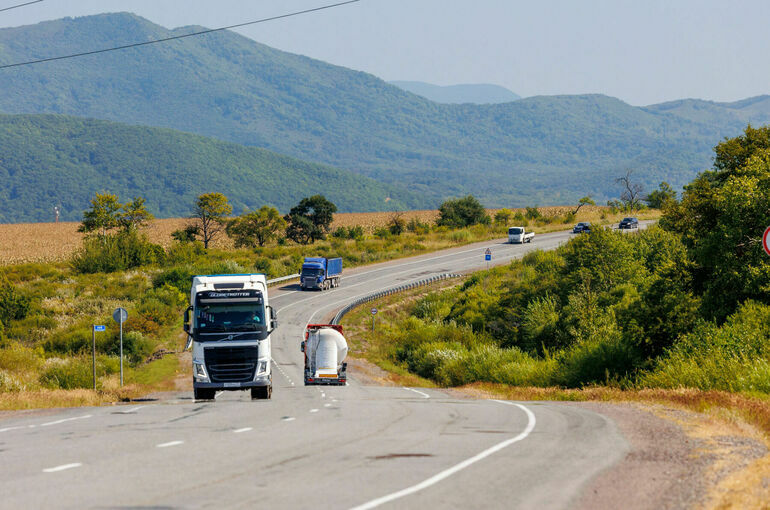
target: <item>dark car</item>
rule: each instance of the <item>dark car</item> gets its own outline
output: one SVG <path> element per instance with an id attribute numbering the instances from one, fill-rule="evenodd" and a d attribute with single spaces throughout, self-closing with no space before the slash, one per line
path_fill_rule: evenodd
<path id="1" fill-rule="evenodd" d="M 619 229 L 627 229 L 638 228 L 638 219 L 634 217 L 625 217 L 619 224 Z"/>
<path id="2" fill-rule="evenodd" d="M 590 233 L 591 229 L 591 225 L 590 222 L 579 222 L 573 229 L 573 233 Z"/>

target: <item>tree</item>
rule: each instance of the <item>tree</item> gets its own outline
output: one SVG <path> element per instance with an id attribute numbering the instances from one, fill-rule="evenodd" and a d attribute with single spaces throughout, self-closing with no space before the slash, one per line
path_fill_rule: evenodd
<path id="1" fill-rule="evenodd" d="M 198 225 L 194 225 L 187 225 L 182 229 L 175 230 L 171 233 L 171 237 L 175 240 L 181 243 L 189 243 L 194 241 L 201 236 L 200 228 Z"/>
<path id="2" fill-rule="evenodd" d="M 596 205 L 593 199 L 589 196 L 585 196 L 579 200 L 579 202 L 575 210 L 573 212 L 572 210 L 572 215 L 576 215 L 581 208 L 587 205 Z"/>
<path id="3" fill-rule="evenodd" d="M 397 236 L 401 235 L 405 231 L 406 227 L 406 222 L 403 218 L 403 213 L 396 213 L 390 218 L 389 222 L 388 227 L 390 234 Z"/>
<path id="4" fill-rule="evenodd" d="M 229 222 L 226 229 L 228 235 L 235 240 L 235 247 L 249 247 L 264 246 L 265 243 L 277 237 L 277 233 L 286 228 L 286 220 L 280 216 L 279 212 L 275 207 L 263 206 L 259 210 L 245 213 Z"/>
<path id="5" fill-rule="evenodd" d="M 659 184 L 659 189 L 650 192 L 644 200 L 646 201 L 649 207 L 657 209 L 662 209 L 676 201 L 677 192 L 666 182 L 664 181 Z"/>
<path id="6" fill-rule="evenodd" d="M 484 208 L 478 200 L 470 194 L 464 198 L 447 200 L 440 205 L 439 210 L 439 218 L 436 225 L 452 228 L 461 228 L 477 224 L 489 224 L 491 221 Z"/>
<path id="7" fill-rule="evenodd" d="M 641 208 L 641 204 L 643 188 L 641 184 L 632 181 L 633 170 L 627 168 L 626 175 L 615 179 L 616 183 L 621 185 L 623 189 L 620 197 L 625 210 L 630 211 L 634 211 Z"/>
<path id="8" fill-rule="evenodd" d="M 662 227 L 680 234 L 695 264 L 693 271 L 694 285 L 703 295 L 703 310 L 705 315 L 720 321 L 736 310 L 739 304 L 748 299 L 770 304 L 770 258 L 763 252 L 761 240 L 764 229 L 770 224 L 770 148 L 758 141 L 760 132 L 770 135 L 769 129 L 756 130 L 748 126 L 745 135 L 720 143 L 716 148 L 715 170 L 703 172 L 692 182 L 686 186 L 680 202 L 667 209 L 661 221 Z"/>
<path id="9" fill-rule="evenodd" d="M 208 249 L 209 243 L 217 237 L 225 227 L 227 223 L 226 216 L 232 213 L 232 208 L 226 196 L 221 193 L 215 192 L 200 195 L 195 199 L 192 218 L 197 220 L 197 225 L 200 230 L 200 235 L 204 245 L 204 249 Z"/>
<path id="10" fill-rule="evenodd" d="M 123 212 L 119 213 L 117 216 L 118 223 L 121 228 L 126 231 L 137 230 L 147 224 L 151 220 L 155 217 L 145 208 L 145 199 L 140 197 L 136 197 L 131 201 L 121 206 Z"/>
<path id="11" fill-rule="evenodd" d="M 91 209 L 84 212 L 83 219 L 78 229 L 79 232 L 89 233 L 96 232 L 104 239 L 109 231 L 119 226 L 119 212 L 123 206 L 119 202 L 116 195 L 105 193 L 101 194 L 97 193 L 94 199 L 91 200 Z"/>
<path id="12" fill-rule="evenodd" d="M 510 209 L 504 208 L 496 212 L 494 218 L 495 223 L 504 225 L 508 224 L 513 215 L 513 213 Z"/>
<path id="13" fill-rule="evenodd" d="M 304 198 L 283 218 L 288 222 L 287 237 L 301 244 L 307 244 L 325 238 L 330 229 L 334 214 L 337 210 L 336 205 L 329 201 L 322 195 L 316 195 Z"/>

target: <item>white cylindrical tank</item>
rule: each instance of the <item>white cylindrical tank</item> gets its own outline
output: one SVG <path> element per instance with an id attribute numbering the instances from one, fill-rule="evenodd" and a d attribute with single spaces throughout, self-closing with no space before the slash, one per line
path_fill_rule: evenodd
<path id="1" fill-rule="evenodd" d="M 310 332 L 308 346 L 308 354 L 311 360 L 314 361 L 313 371 L 316 378 L 323 373 L 336 372 L 346 358 L 348 350 L 347 342 L 342 334 L 331 328 L 322 328 Z"/>

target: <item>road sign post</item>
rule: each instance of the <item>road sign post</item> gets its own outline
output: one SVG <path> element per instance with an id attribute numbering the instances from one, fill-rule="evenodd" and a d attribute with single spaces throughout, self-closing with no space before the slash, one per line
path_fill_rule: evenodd
<path id="1" fill-rule="evenodd" d="M 371 309 L 372 319 L 372 332 L 376 331 L 375 330 L 375 315 L 376 315 L 378 311 L 377 308 L 373 308 Z"/>
<path id="2" fill-rule="evenodd" d="M 762 242 L 764 251 L 769 255 L 770 255 L 770 227 L 768 227 L 764 232 Z"/>
<path id="3" fill-rule="evenodd" d="M 124 379 L 123 374 L 124 374 L 123 367 L 123 322 L 127 319 L 128 315 L 127 311 L 123 308 L 120 307 L 114 310 L 113 315 L 114 320 L 119 323 L 120 329 L 120 386 L 123 386 Z"/>
<path id="4" fill-rule="evenodd" d="M 102 332 L 107 328 L 103 325 L 93 325 L 92 330 L 92 363 L 93 385 L 93 389 L 96 390 L 96 357 L 95 334 L 97 331 Z"/>
<path id="5" fill-rule="evenodd" d="M 488 279 L 489 269 L 489 264 L 492 258 L 491 248 L 487 248 L 485 251 L 485 259 L 487 267 L 487 273 L 485 274 L 484 285 L 484 290 L 486 293 L 487 277 Z"/>

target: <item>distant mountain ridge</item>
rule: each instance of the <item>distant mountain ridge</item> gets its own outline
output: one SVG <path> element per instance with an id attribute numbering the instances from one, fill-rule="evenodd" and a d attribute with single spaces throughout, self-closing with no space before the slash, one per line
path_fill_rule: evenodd
<path id="1" fill-rule="evenodd" d="M 505 87 L 492 84 L 461 84 L 445 86 L 441 86 L 419 81 L 389 81 L 389 83 L 409 92 L 419 95 L 435 102 L 447 104 L 461 104 L 465 103 L 480 104 L 495 104 L 515 101 L 522 98 Z"/>
<path id="2" fill-rule="evenodd" d="M 116 193 L 123 202 L 139 195 L 147 200 L 148 209 L 158 217 L 184 217 L 189 215 L 194 198 L 200 193 L 223 192 L 230 200 L 236 214 L 268 204 L 285 213 L 304 197 L 322 193 L 337 205 L 340 212 L 373 211 L 387 209 L 417 208 L 422 198 L 401 188 L 383 184 L 351 172 L 298 160 L 255 147 L 248 147 L 163 128 L 141 127 L 105 121 L 57 115 L 0 115 L 0 216 L 0 223 L 49 221 L 54 206 L 59 206 L 62 221 L 78 221 L 96 192 Z"/>
<path id="3" fill-rule="evenodd" d="M 620 194 L 613 179 L 627 168 L 636 168 L 639 181 L 649 189 L 663 179 L 678 187 L 711 164 L 713 146 L 726 136 L 737 136 L 745 126 L 746 114 L 757 124 L 770 122 L 770 113 L 763 98 L 725 105 L 698 101 L 638 108 L 604 95 L 530 97 L 503 104 L 439 104 L 404 91 L 373 76 L 271 48 L 227 31 L 126 50 L 0 71 L 0 111 L 8 113 L 56 113 L 176 129 L 241 144 L 261 147 L 307 161 L 314 161 L 355 172 L 421 196 L 420 208 L 435 207 L 443 198 L 473 193 L 489 207 L 571 203 L 589 193 L 600 202 Z M 132 14 L 122 13 L 64 19 L 0 30 L 0 64 L 185 34 L 195 27 L 168 30 Z"/>

